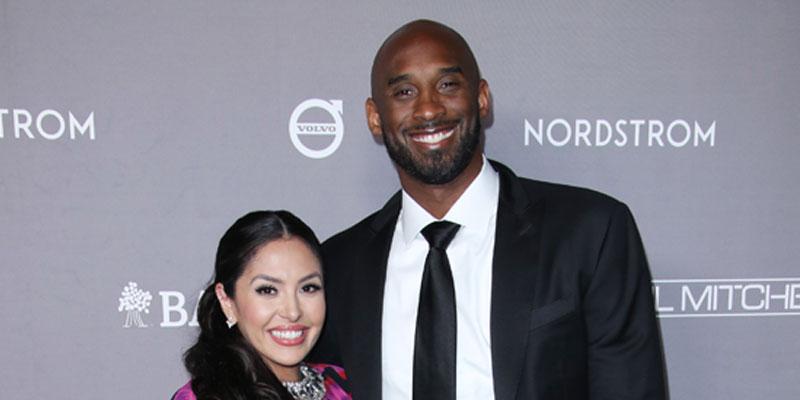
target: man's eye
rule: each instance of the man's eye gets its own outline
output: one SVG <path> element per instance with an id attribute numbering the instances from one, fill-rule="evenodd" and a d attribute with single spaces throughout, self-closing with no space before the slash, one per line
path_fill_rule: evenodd
<path id="1" fill-rule="evenodd" d="M 412 96 L 413 94 L 413 90 L 409 88 L 401 88 L 394 91 L 394 97 L 400 97 L 400 98 Z"/>
<path id="2" fill-rule="evenodd" d="M 442 89 L 452 89 L 456 88 L 460 86 L 460 82 L 456 81 L 445 81 L 440 85 Z"/>
<path id="3" fill-rule="evenodd" d="M 261 286 L 256 289 L 257 293 L 261 295 L 273 295 L 277 293 L 277 289 L 275 287 L 271 286 Z"/>
<path id="4" fill-rule="evenodd" d="M 306 293 L 313 293 L 318 291 L 322 289 L 321 285 L 315 284 L 307 284 L 302 287 L 301 290 Z"/>

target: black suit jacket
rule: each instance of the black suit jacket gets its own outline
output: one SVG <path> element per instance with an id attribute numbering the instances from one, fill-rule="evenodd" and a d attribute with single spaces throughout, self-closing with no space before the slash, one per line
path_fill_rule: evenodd
<path id="1" fill-rule="evenodd" d="M 501 178 L 492 276 L 490 329 L 494 391 L 497 400 L 576 399 L 664 399 L 665 393 L 662 354 L 651 289 L 651 280 L 641 242 L 633 218 L 625 205 L 605 195 L 588 190 L 518 178 L 506 166 L 492 161 Z M 323 243 L 328 312 L 326 326 L 313 357 L 340 364 L 346 369 L 354 399 L 381 399 L 381 332 L 384 284 L 388 254 L 401 203 L 398 192 L 382 209 Z"/>

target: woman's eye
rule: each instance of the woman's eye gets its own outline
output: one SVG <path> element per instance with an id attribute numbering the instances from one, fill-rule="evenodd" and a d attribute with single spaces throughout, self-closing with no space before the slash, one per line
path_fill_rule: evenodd
<path id="1" fill-rule="evenodd" d="M 306 293 L 313 293 L 318 291 L 322 289 L 321 285 L 315 284 L 307 284 L 302 287 L 301 290 Z"/>
<path id="2" fill-rule="evenodd" d="M 256 292 L 261 295 L 272 295 L 277 293 L 277 289 L 275 287 L 269 286 L 261 286 L 256 289 Z"/>

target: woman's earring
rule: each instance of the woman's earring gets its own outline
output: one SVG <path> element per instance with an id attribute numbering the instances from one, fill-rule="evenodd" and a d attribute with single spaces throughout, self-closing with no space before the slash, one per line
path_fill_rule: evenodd
<path id="1" fill-rule="evenodd" d="M 226 319 L 226 323 L 229 329 L 236 325 L 236 322 L 229 319 Z"/>

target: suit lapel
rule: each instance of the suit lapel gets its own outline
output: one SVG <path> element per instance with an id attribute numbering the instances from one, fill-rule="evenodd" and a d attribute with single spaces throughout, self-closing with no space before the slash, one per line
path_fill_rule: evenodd
<path id="1" fill-rule="evenodd" d="M 378 212 L 370 225 L 373 235 L 365 245 L 359 260 L 356 260 L 357 265 L 361 266 L 351 278 L 352 280 L 349 305 L 351 303 L 350 324 L 352 328 L 350 338 L 352 359 L 347 361 L 348 373 L 359 384 L 354 386 L 357 391 L 353 393 L 355 398 L 380 399 L 382 394 L 381 383 L 381 363 L 382 311 L 387 261 L 395 225 L 399 213 L 401 197 L 398 191 L 387 203 L 382 210 Z"/>
<path id="2" fill-rule="evenodd" d="M 500 163 L 491 162 L 500 175 L 500 197 L 498 205 L 493 261 L 491 307 L 491 349 L 495 396 L 497 400 L 515 399 L 521 371 L 524 362 L 533 296 L 533 279 L 536 271 L 539 251 L 537 244 L 540 243 L 538 223 L 541 216 L 541 207 L 528 197 L 512 172 Z"/>

